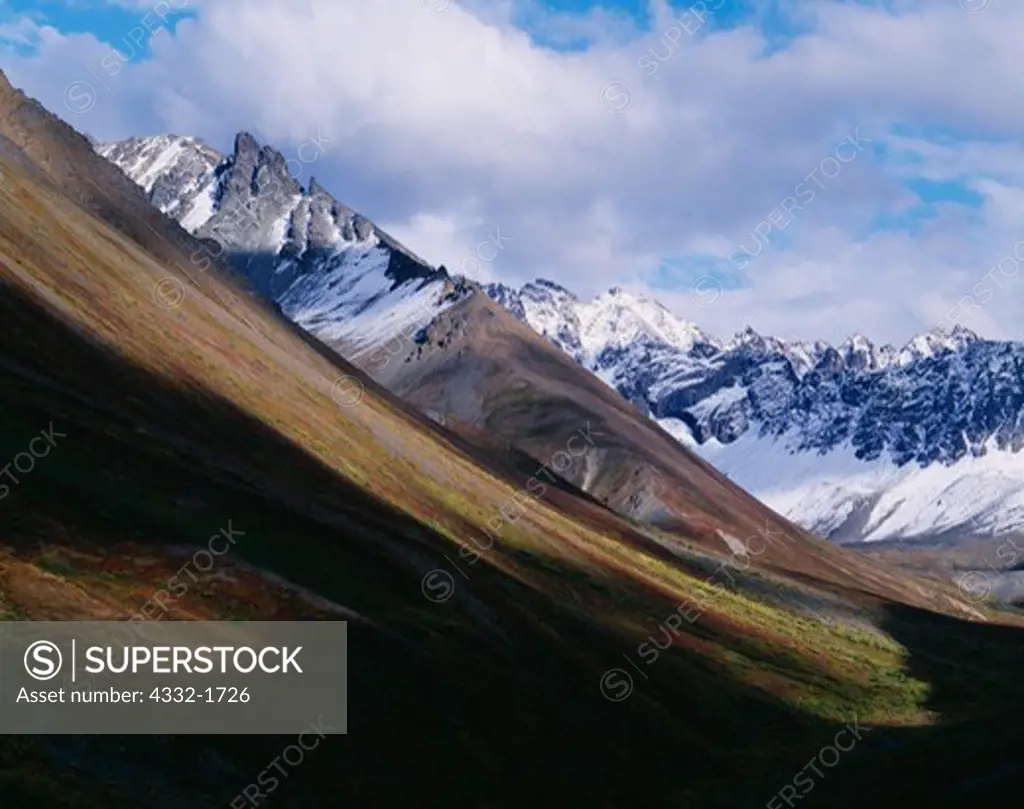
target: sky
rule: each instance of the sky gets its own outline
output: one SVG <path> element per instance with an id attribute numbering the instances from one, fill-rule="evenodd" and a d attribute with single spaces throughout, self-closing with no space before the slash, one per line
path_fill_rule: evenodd
<path id="1" fill-rule="evenodd" d="M 237 131 L 248 130 L 289 157 L 304 185 L 311 177 L 429 261 L 483 280 L 518 284 L 543 276 L 587 298 L 615 286 L 657 298 L 679 316 L 723 337 L 747 327 L 782 338 L 839 341 L 855 333 L 900 345 L 919 332 L 962 325 L 987 338 L 1024 339 L 1024 74 L 1018 66 L 1024 4 L 1014 0 L 653 0 L 25 0 L 0 0 L 0 66 L 15 84 L 81 131 L 103 140 L 170 132 L 196 136 L 227 152 Z"/>

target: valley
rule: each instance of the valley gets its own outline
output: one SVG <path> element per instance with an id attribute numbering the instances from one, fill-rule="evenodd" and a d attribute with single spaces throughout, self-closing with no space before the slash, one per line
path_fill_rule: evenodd
<path id="1" fill-rule="evenodd" d="M 518 807 L 540 803 L 608 809 L 641 805 L 703 809 L 811 804 L 823 807 L 1013 805 L 1024 786 L 1016 755 L 1024 704 L 1017 455 L 1022 448 L 1021 344 L 985 340 L 964 331 L 916 338 L 900 351 L 856 338 L 838 347 L 773 340 L 749 330 L 723 342 L 648 298 L 615 288 L 587 302 L 550 280 L 515 288 L 477 282 L 432 265 L 315 182 L 297 183 L 280 152 L 241 131 L 227 155 L 193 137 L 165 135 L 102 143 L 80 133 L 0 76 L 0 458 L 15 465 L 43 434 L 55 440 L 0 497 L 0 622 L 170 620 L 348 621 L 348 733 L 325 737 L 268 791 L 266 772 L 295 739 L 254 735 L 37 735 L 0 737 L 0 799 L 5 805 L 89 809 L 273 806 Z M 192 570 L 203 552 L 212 567 Z"/>

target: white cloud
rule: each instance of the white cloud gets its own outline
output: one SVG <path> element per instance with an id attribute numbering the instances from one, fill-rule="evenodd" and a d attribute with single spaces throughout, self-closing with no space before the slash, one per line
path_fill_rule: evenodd
<path id="1" fill-rule="evenodd" d="M 743 273 L 749 287 L 725 293 L 715 308 L 698 309 L 683 283 L 675 292 L 653 292 L 679 313 L 714 331 L 731 332 L 745 325 L 789 337 L 840 339 L 854 330 L 897 343 L 940 319 L 1016 241 L 1024 178 L 1019 148 L 979 137 L 1019 138 L 1024 125 L 1016 32 L 1024 29 L 1024 7 L 996 2 L 984 15 L 967 15 L 955 4 L 902 4 L 898 14 L 863 5 L 817 0 L 795 3 L 815 23 L 816 31 L 765 57 L 765 40 L 755 28 L 670 34 L 678 20 L 659 2 L 650 32 L 631 30 L 623 17 L 596 11 L 578 18 L 486 0 L 467 5 L 425 0 L 201 0 L 198 20 L 179 23 L 177 37 L 155 36 L 152 57 L 107 76 L 99 66 L 110 48 L 90 37 L 50 37 L 32 58 L 7 56 L 9 77 L 76 126 L 104 139 L 166 130 L 199 135 L 226 149 L 235 130 L 259 128 L 285 151 L 317 133 L 334 141 L 313 168 L 321 183 L 428 259 L 455 269 L 496 226 L 513 241 L 484 271 L 511 282 L 547 276 L 585 294 L 650 281 L 661 257 L 690 251 L 729 254 L 858 126 L 864 136 L 920 155 L 920 165 L 878 163 L 868 154 L 844 165 L 786 230 L 789 250 L 765 249 Z M 905 176 L 968 177 L 987 204 L 975 217 L 947 206 L 915 236 L 885 232 L 862 238 L 874 216 L 898 212 L 913 199 L 898 181 Z M 1024 282 L 971 312 L 964 324 L 991 335 L 1022 337 Z M 893 123 L 948 127 L 980 139 L 946 144 L 889 133 Z M 73 114 L 63 106 L 64 89 L 75 80 L 92 84 L 96 102 L 87 114 Z M 585 39 L 593 43 L 584 51 L 560 52 L 542 46 L 512 22 L 527 19 L 550 41 Z M 630 108 L 614 115 L 602 105 L 602 91 L 612 80 L 628 84 Z"/>

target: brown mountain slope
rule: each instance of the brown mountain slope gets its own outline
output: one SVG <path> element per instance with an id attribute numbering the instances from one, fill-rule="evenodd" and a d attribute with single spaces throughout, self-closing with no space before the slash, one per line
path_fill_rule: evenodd
<path id="1" fill-rule="evenodd" d="M 385 363 L 374 359 L 364 363 L 377 379 L 402 397 L 426 410 L 440 411 L 490 433 L 560 472 L 561 476 L 620 514 L 680 539 L 697 541 L 704 547 L 725 554 L 732 552 L 726 535 L 748 544 L 759 565 L 893 598 L 919 598 L 928 589 L 846 550 L 812 536 L 763 506 L 672 438 L 625 399 L 478 291 L 438 317 L 429 327 L 424 342 L 409 342 Z M 596 449 L 577 461 L 565 452 L 566 437 L 580 424 L 589 424 Z M 939 597 L 945 608 L 963 609 L 958 600 Z M 366 361 L 370 351 L 355 360 Z"/>
<path id="2" fill-rule="evenodd" d="M 177 261 L 194 273 L 198 271 L 188 257 L 201 246 L 188 233 L 151 206 L 140 188 L 122 175 L 117 178 L 105 170 L 105 160 L 97 155 L 88 140 L 66 125 L 37 102 L 11 86 L 5 75 L 0 70 L 0 132 L 36 166 L 57 182 L 62 191 L 81 206 L 148 248 L 162 259 L 172 262 Z"/>

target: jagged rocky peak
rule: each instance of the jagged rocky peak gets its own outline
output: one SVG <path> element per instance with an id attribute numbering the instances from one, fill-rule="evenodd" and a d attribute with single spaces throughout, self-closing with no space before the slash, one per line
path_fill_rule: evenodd
<path id="1" fill-rule="evenodd" d="M 308 191 L 295 179 L 283 154 L 272 146 L 260 144 L 250 132 L 237 132 L 232 152 L 225 157 L 203 146 L 200 164 L 181 172 L 177 155 L 189 144 L 170 135 L 105 145 L 100 152 L 149 193 L 151 201 L 193 234 L 221 246 L 227 257 L 261 294 L 280 306 L 286 315 L 318 335 L 352 344 L 387 336 L 389 325 L 399 326 L 409 317 L 426 319 L 453 302 L 448 272 L 431 266 L 358 213 L 336 200 L 320 182 L 311 179 Z"/>
<path id="2" fill-rule="evenodd" d="M 863 334 L 855 333 L 841 343 L 838 350 L 844 366 L 853 368 L 866 369 L 873 369 L 880 366 L 879 357 L 874 344 Z"/>
<path id="3" fill-rule="evenodd" d="M 243 131 L 236 134 L 233 153 L 224 168 L 219 199 L 221 209 L 229 209 L 236 205 L 251 207 L 253 202 L 259 201 L 262 209 L 257 214 L 276 213 L 292 197 L 302 194 L 303 189 L 291 174 L 284 156 L 270 146 L 261 146 L 251 134 Z"/>
<path id="4" fill-rule="evenodd" d="M 262 183 L 276 183 L 280 181 L 284 183 L 284 190 L 294 194 L 303 193 L 303 188 L 290 172 L 285 157 L 277 150 L 269 146 L 264 146 L 260 153 L 260 167 L 256 175 L 257 191 Z M 264 172 L 262 177 L 260 171 Z"/>
<path id="5" fill-rule="evenodd" d="M 517 290 L 503 284 L 488 284 L 483 289 L 490 297 L 576 359 L 597 371 L 597 358 L 609 351 L 617 357 L 632 343 L 649 343 L 665 344 L 687 350 L 699 344 L 712 352 L 718 348 L 718 342 L 694 325 L 680 319 L 659 302 L 616 286 L 588 301 L 583 300 L 562 285 L 547 279 L 539 278 Z"/>
<path id="6" fill-rule="evenodd" d="M 261 149 L 260 145 L 252 134 L 246 131 L 241 131 L 236 134 L 234 141 L 233 154 L 233 160 L 236 164 L 243 165 L 247 164 L 255 166 L 258 160 Z"/>
<path id="7" fill-rule="evenodd" d="M 573 301 L 578 300 L 577 296 L 563 286 L 553 281 L 542 278 L 538 278 L 522 286 L 521 293 L 532 297 L 541 298 L 547 296 L 553 296 L 557 298 L 564 298 Z"/>
<path id="8" fill-rule="evenodd" d="M 869 353 L 874 349 L 874 345 L 871 340 L 861 333 L 856 332 L 841 343 L 841 348 L 844 352 Z"/>
<path id="9" fill-rule="evenodd" d="M 741 331 L 736 333 L 732 340 L 723 347 L 725 351 L 743 351 L 748 354 L 790 356 L 790 344 L 777 338 L 763 335 L 748 325 Z"/>
<path id="10" fill-rule="evenodd" d="M 981 339 L 974 331 L 960 324 L 956 324 L 949 333 L 951 338 L 961 343 L 973 342 Z"/>
<path id="11" fill-rule="evenodd" d="M 584 311 L 582 317 L 587 323 L 585 330 L 585 341 L 595 354 L 606 345 L 623 346 L 636 340 L 662 343 L 687 352 L 697 344 L 718 347 L 720 342 L 689 321 L 681 319 L 659 302 L 616 286 L 582 307 Z"/>
<path id="12" fill-rule="evenodd" d="M 309 195 L 312 197 L 329 197 L 331 196 L 327 190 L 316 180 L 316 178 L 311 176 L 309 187 Z"/>
<path id="13" fill-rule="evenodd" d="M 754 346 L 759 347 L 764 345 L 764 338 L 752 327 L 748 325 L 742 330 L 736 333 L 729 346 Z"/>
<path id="14" fill-rule="evenodd" d="M 925 358 L 935 356 L 948 351 L 958 351 L 968 344 L 978 339 L 976 334 L 963 326 L 957 325 L 951 330 L 943 329 L 938 327 L 926 332 L 916 335 L 908 341 L 898 353 L 897 362 L 903 365 Z"/>

